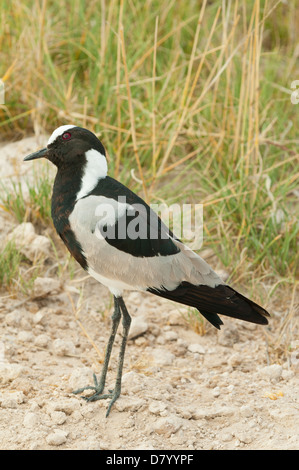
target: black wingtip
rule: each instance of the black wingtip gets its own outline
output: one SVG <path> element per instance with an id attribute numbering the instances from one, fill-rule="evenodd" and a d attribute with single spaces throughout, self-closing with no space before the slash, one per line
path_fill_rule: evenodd
<path id="1" fill-rule="evenodd" d="M 249 322 L 262 325 L 267 325 L 269 314 L 265 309 L 241 294 L 227 285 L 223 284 L 212 287 L 205 285 L 193 285 L 187 282 L 182 282 L 177 288 L 172 291 L 164 289 L 155 289 L 149 288 L 148 291 L 160 296 L 177 302 L 186 305 L 197 308 L 202 315 L 219 330 L 223 323 L 217 314 L 219 314 Z"/>

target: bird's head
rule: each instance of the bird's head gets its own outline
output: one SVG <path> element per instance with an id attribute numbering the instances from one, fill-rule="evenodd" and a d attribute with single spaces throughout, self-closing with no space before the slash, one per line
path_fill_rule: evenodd
<path id="1" fill-rule="evenodd" d="M 34 160 L 41 158 L 45 158 L 47 159 L 57 166 L 58 169 L 63 168 L 71 168 L 79 165 L 85 166 L 89 157 L 93 159 L 96 166 L 101 167 L 103 172 L 107 172 L 107 164 L 105 150 L 99 139 L 90 131 L 86 129 L 72 125 L 63 125 L 54 130 L 47 143 L 46 147 L 25 157 L 24 161 Z"/>

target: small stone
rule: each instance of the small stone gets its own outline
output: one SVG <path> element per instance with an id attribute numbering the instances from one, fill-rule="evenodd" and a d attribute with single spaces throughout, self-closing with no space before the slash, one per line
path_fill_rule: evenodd
<path id="1" fill-rule="evenodd" d="M 23 421 L 23 425 L 28 428 L 34 428 L 40 423 L 40 419 L 38 414 L 34 412 L 28 412 L 24 417 Z"/>
<path id="2" fill-rule="evenodd" d="M 61 445 L 66 442 L 68 434 L 68 432 L 61 430 L 55 430 L 54 432 L 49 434 L 46 438 L 46 442 L 50 445 L 57 446 Z"/>
<path id="3" fill-rule="evenodd" d="M 193 353 L 201 354 L 205 354 L 205 350 L 204 349 L 200 344 L 196 343 L 192 344 L 191 343 L 188 347 L 188 351 L 192 352 Z"/>
<path id="4" fill-rule="evenodd" d="M 9 326 L 16 327 L 21 327 L 26 329 L 30 329 L 31 317 L 25 309 L 16 309 L 9 313 L 5 316 L 5 321 Z"/>
<path id="5" fill-rule="evenodd" d="M 18 341 L 26 343 L 31 342 L 33 342 L 35 338 L 32 332 L 28 331 L 19 331 L 18 335 L 17 337 Z"/>
<path id="6" fill-rule="evenodd" d="M 282 373 L 282 366 L 278 364 L 272 364 L 272 365 L 264 367 L 258 371 L 259 375 L 262 376 L 267 377 L 270 381 L 274 381 L 275 382 L 280 380 Z"/>
<path id="7" fill-rule="evenodd" d="M 51 414 L 51 418 L 53 422 L 57 425 L 59 425 L 63 424 L 66 420 L 67 416 L 66 416 L 65 412 L 61 411 L 53 411 Z"/>
<path id="8" fill-rule="evenodd" d="M 149 407 L 149 411 L 153 414 L 158 415 L 160 415 L 160 413 L 166 410 L 167 406 L 166 404 L 161 401 L 154 400 L 154 401 L 150 403 Z"/>
<path id="9" fill-rule="evenodd" d="M 46 334 L 40 334 L 35 338 L 34 343 L 37 346 L 43 348 L 47 348 L 50 342 L 50 337 Z"/>
<path id="10" fill-rule="evenodd" d="M 128 339 L 132 339 L 136 338 L 140 336 L 146 332 L 148 328 L 148 324 L 142 316 L 136 316 L 138 317 L 133 317 L 129 332 Z"/>
<path id="11" fill-rule="evenodd" d="M 245 405 L 240 407 L 240 412 L 241 416 L 248 418 L 254 415 L 254 409 L 249 405 Z"/>
<path id="12" fill-rule="evenodd" d="M 86 386 L 93 385 L 93 373 L 91 369 L 87 367 L 82 367 L 73 370 L 70 376 L 68 384 L 69 384 L 70 391 L 73 391 L 82 388 Z"/>
<path id="13" fill-rule="evenodd" d="M 36 258 L 42 255 L 45 257 L 49 257 L 51 253 L 52 246 L 50 241 L 47 237 L 40 235 L 36 235 L 31 244 L 27 245 L 25 251 L 24 249 L 22 250 L 27 258 L 31 261 L 33 262 Z"/>
<path id="14" fill-rule="evenodd" d="M 176 341 L 178 339 L 178 335 L 177 332 L 170 330 L 171 331 L 166 331 L 164 335 L 167 342 L 168 341 Z"/>
<path id="15" fill-rule="evenodd" d="M 25 396 L 22 391 L 15 391 L 13 392 L 7 392 L 0 396 L 0 401 L 2 409 L 3 408 L 9 408 L 13 409 L 18 407 L 18 405 L 24 402 Z"/>
<path id="16" fill-rule="evenodd" d="M 231 324 L 229 325 L 224 325 L 218 333 L 218 343 L 223 346 L 229 347 L 233 347 L 235 343 L 239 342 L 239 335 L 238 328 L 236 327 Z"/>
<path id="17" fill-rule="evenodd" d="M 135 412 L 139 410 L 145 403 L 145 399 L 136 397 L 121 396 L 115 403 L 115 407 L 118 411 L 122 412 L 127 411 L 131 411 Z M 109 403 L 110 402 L 107 402 L 107 407 Z"/>
<path id="18" fill-rule="evenodd" d="M 242 356 L 239 354 L 232 354 L 228 360 L 228 364 L 232 367 L 236 367 L 240 365 L 242 362 Z"/>
<path id="19" fill-rule="evenodd" d="M 74 344 L 70 341 L 65 341 L 61 339 L 56 339 L 53 343 L 53 350 L 56 355 L 59 356 L 75 355 L 76 353 L 76 349 Z"/>
<path id="20" fill-rule="evenodd" d="M 218 386 L 216 387 L 212 390 L 212 393 L 215 398 L 216 398 L 220 396 L 220 387 Z"/>
<path id="21" fill-rule="evenodd" d="M 0 363 L 0 383 L 2 384 L 6 384 L 12 381 L 18 377 L 21 373 L 23 371 L 23 367 L 22 366 L 18 364 Z"/>
<path id="22" fill-rule="evenodd" d="M 227 433 L 223 433 L 221 438 L 223 442 L 227 442 L 231 441 L 233 437 L 231 433 L 229 432 L 225 432 Z"/>
<path id="23" fill-rule="evenodd" d="M 152 354 L 154 358 L 156 365 L 160 366 L 171 365 L 173 362 L 175 358 L 174 354 L 167 350 L 162 348 L 155 348 L 157 349 L 153 350 Z"/>
<path id="24" fill-rule="evenodd" d="M 57 400 L 48 403 L 47 406 L 47 411 L 50 415 L 51 416 L 53 412 L 57 411 L 62 412 L 67 415 L 71 415 L 74 411 L 80 409 L 81 403 L 78 399 L 74 397 L 75 398 L 70 398 L 63 400 Z"/>
<path id="25" fill-rule="evenodd" d="M 38 298 L 46 296 L 54 292 L 58 292 L 60 288 L 60 282 L 56 279 L 55 279 L 47 277 L 40 278 L 42 277 L 37 277 L 34 282 L 33 289 L 33 294 L 35 298 Z"/>
<path id="26" fill-rule="evenodd" d="M 176 416 L 168 416 L 166 417 L 162 417 L 157 420 L 153 426 L 153 430 L 158 434 L 166 436 L 164 437 L 169 437 L 173 434 L 174 434 L 181 428 L 183 420 L 179 418 Z"/>

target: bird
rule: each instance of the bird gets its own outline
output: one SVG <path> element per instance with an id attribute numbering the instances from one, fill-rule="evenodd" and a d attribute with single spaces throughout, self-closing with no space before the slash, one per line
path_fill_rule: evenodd
<path id="1" fill-rule="evenodd" d="M 130 290 L 145 292 L 195 308 L 218 330 L 223 323 L 219 315 L 231 317 L 262 325 L 268 324 L 269 313 L 262 307 L 237 291 L 224 282 L 206 261 L 179 239 L 175 235 L 144 200 L 120 182 L 108 175 L 108 165 L 104 146 L 94 133 L 87 129 L 74 125 L 66 124 L 59 127 L 53 131 L 45 147 L 25 157 L 24 161 L 46 158 L 56 166 L 57 170 L 53 186 L 51 205 L 51 214 L 54 226 L 70 253 L 87 273 L 109 289 L 114 298 L 114 309 L 111 319 L 111 330 L 106 349 L 101 373 L 99 379 L 93 374 L 93 384 L 74 391 L 90 402 L 102 399 L 109 399 L 106 416 L 110 413 L 112 406 L 121 394 L 121 383 L 126 346 L 131 322 L 131 317 L 126 307 L 123 297 L 125 291 Z M 122 334 L 114 389 L 104 393 L 108 367 L 116 334 L 122 319 Z M 93 390 L 93 394 L 87 397 L 84 390 Z"/>

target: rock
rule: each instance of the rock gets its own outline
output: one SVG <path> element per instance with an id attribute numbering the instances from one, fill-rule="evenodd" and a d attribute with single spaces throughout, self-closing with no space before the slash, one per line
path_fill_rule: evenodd
<path id="1" fill-rule="evenodd" d="M 41 235 L 36 235 L 31 244 L 27 246 L 25 250 L 23 249 L 24 253 L 29 260 L 33 262 L 35 259 L 42 255 L 48 258 L 51 254 L 51 250 L 52 248 L 50 240 L 46 237 Z"/>
<path id="2" fill-rule="evenodd" d="M 205 354 L 205 350 L 204 349 L 200 344 L 196 343 L 192 344 L 191 343 L 188 347 L 188 351 L 193 352 L 191 353 Z"/>
<path id="3" fill-rule="evenodd" d="M 176 332 L 172 330 L 168 330 L 170 331 L 166 331 L 164 335 L 165 336 L 165 340 L 168 341 L 176 341 L 178 339 L 178 335 L 177 332 Z"/>
<path id="4" fill-rule="evenodd" d="M 0 397 L 1 408 L 17 408 L 19 404 L 23 403 L 25 398 L 25 395 L 20 391 L 16 391 L 10 392 L 11 391 L 3 393 Z"/>
<path id="5" fill-rule="evenodd" d="M 218 333 L 218 343 L 223 346 L 229 347 L 233 347 L 235 343 L 239 342 L 239 335 L 238 328 L 232 324 L 228 325 L 224 325 Z"/>
<path id="6" fill-rule="evenodd" d="M 155 400 L 151 402 L 149 406 L 149 410 L 152 414 L 159 415 L 166 410 L 167 406 L 166 404 L 161 401 Z"/>
<path id="7" fill-rule="evenodd" d="M 239 411 L 241 416 L 244 417 L 248 418 L 254 415 L 254 409 L 249 405 L 244 405 L 242 406 L 241 406 Z"/>
<path id="8" fill-rule="evenodd" d="M 26 222 L 28 223 L 22 223 L 15 228 L 8 236 L 8 240 L 13 240 L 15 243 L 17 248 L 21 248 L 27 246 L 28 248 L 33 241 L 35 237 L 35 231 L 34 227 L 32 223 Z"/>
<path id="9" fill-rule="evenodd" d="M 51 341 L 49 336 L 46 334 L 40 334 L 35 338 L 34 343 L 37 346 L 43 348 L 47 348 L 50 342 Z"/>
<path id="10" fill-rule="evenodd" d="M 34 412 L 27 412 L 23 420 L 23 425 L 28 428 L 34 428 L 40 423 L 40 419 L 38 414 Z"/>
<path id="11" fill-rule="evenodd" d="M 38 298 L 46 296 L 51 293 L 56 292 L 58 292 L 60 288 L 60 282 L 56 279 L 51 278 L 47 277 L 41 278 L 42 277 L 37 277 L 34 282 L 33 289 L 33 294 L 35 298 Z"/>
<path id="12" fill-rule="evenodd" d="M 54 432 L 49 434 L 46 438 L 46 442 L 50 445 L 57 446 L 61 445 L 66 442 L 68 434 L 69 433 L 63 430 L 55 430 Z"/>
<path id="13" fill-rule="evenodd" d="M 70 415 L 81 407 L 81 402 L 76 398 L 70 398 L 63 400 L 63 399 L 52 401 L 48 403 L 47 404 L 47 411 L 52 417 L 53 412 L 62 412 L 66 415 Z"/>
<path id="14" fill-rule="evenodd" d="M 205 418 L 206 419 L 213 419 L 217 417 L 223 417 L 230 416 L 234 415 L 235 411 L 235 407 L 224 406 L 220 406 L 218 407 L 214 406 L 212 407 L 201 410 L 201 409 L 198 410 L 194 410 L 193 413 L 192 418 L 196 420 Z"/>
<path id="15" fill-rule="evenodd" d="M 68 382 L 70 390 L 71 391 L 90 385 L 94 385 L 93 380 L 93 373 L 91 369 L 87 367 L 83 367 L 75 369 L 74 369 L 71 374 Z"/>
<path id="16" fill-rule="evenodd" d="M 8 235 L 7 239 L 14 241 L 16 246 L 30 261 L 34 261 L 38 257 L 41 255 L 48 257 L 51 253 L 51 244 L 50 240 L 46 237 L 41 235 L 36 235 L 34 227 L 32 223 L 27 222 L 19 225 Z"/>
<path id="17" fill-rule="evenodd" d="M 145 400 L 143 398 L 124 396 L 120 396 L 120 398 L 116 401 L 114 406 L 119 412 L 130 411 L 136 412 L 137 411 L 145 404 Z M 110 402 L 107 402 L 107 407 L 109 403 Z"/>
<path id="18" fill-rule="evenodd" d="M 26 343 L 31 342 L 33 342 L 35 338 L 32 332 L 30 331 L 19 331 L 18 335 L 17 336 L 18 341 Z"/>
<path id="19" fill-rule="evenodd" d="M 132 339 L 136 338 L 140 336 L 146 332 L 148 328 L 148 324 L 142 316 L 136 316 L 138 317 L 133 317 L 129 332 L 128 339 Z"/>
<path id="20" fill-rule="evenodd" d="M 63 424 L 66 420 L 67 416 L 66 416 L 65 412 L 61 411 L 52 411 L 51 414 L 51 418 L 54 424 L 59 425 Z"/>
<path id="21" fill-rule="evenodd" d="M 15 379 L 20 375 L 23 370 L 22 366 L 18 364 L 0 363 L 0 383 L 3 384 L 7 384 Z"/>
<path id="22" fill-rule="evenodd" d="M 155 422 L 153 426 L 153 430 L 158 434 L 163 435 L 166 437 L 170 437 L 171 435 L 175 433 L 181 428 L 183 421 L 182 419 L 177 417 L 178 416 L 173 415 L 173 416 L 162 417 L 160 418 Z"/>
<path id="23" fill-rule="evenodd" d="M 156 365 L 160 366 L 171 365 L 175 358 L 175 356 L 169 351 L 165 349 L 161 348 L 157 348 L 152 351 L 152 353 L 153 357 L 156 364 Z"/>
<path id="24" fill-rule="evenodd" d="M 258 373 L 259 375 L 267 378 L 271 381 L 275 381 L 273 382 L 279 381 L 282 375 L 282 366 L 278 364 L 272 364 L 272 365 L 264 367 L 258 371 Z"/>
<path id="25" fill-rule="evenodd" d="M 53 345 L 53 350 L 56 355 L 59 356 L 75 355 L 76 353 L 76 349 L 74 343 L 71 341 L 65 341 L 61 339 L 57 338 L 59 339 L 54 340 Z"/>
<path id="26" fill-rule="evenodd" d="M 29 313 L 24 309 L 16 309 L 11 312 L 6 314 L 5 319 L 6 324 L 10 326 L 17 327 L 21 327 L 26 329 L 30 329 L 31 325 L 31 317 Z"/>

